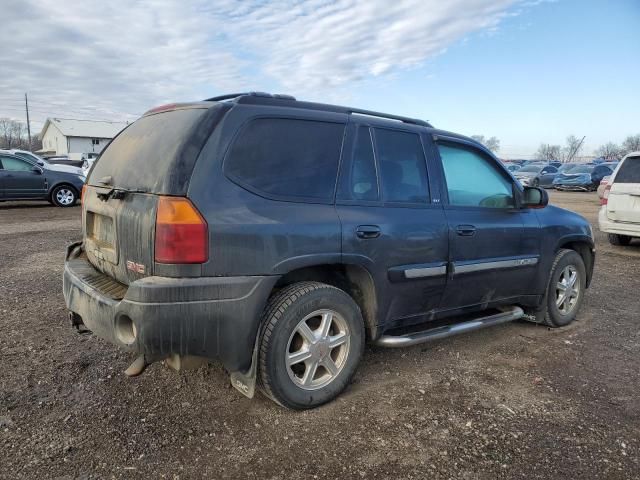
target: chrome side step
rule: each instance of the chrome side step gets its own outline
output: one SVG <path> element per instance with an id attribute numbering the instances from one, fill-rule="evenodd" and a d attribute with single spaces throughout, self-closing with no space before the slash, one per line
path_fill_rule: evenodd
<path id="1" fill-rule="evenodd" d="M 386 335 L 381 336 L 375 343 L 379 346 L 386 347 L 404 347 L 424 343 L 432 340 L 436 340 L 496 325 L 509 322 L 522 318 L 525 314 L 521 307 L 514 306 L 504 308 L 502 312 L 473 320 L 434 328 L 423 331 L 410 334 L 396 336 Z"/>

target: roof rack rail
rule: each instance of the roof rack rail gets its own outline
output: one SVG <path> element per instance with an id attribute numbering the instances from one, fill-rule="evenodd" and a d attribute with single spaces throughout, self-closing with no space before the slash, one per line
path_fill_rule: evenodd
<path id="1" fill-rule="evenodd" d="M 368 110 L 341 106 L 311 102 L 301 101 L 297 101 L 296 98 L 290 95 L 278 94 L 273 94 L 262 92 L 245 92 L 243 93 L 235 93 L 218 96 L 207 99 L 204 101 L 217 101 L 234 100 L 238 103 L 265 104 L 272 104 L 280 100 L 292 100 L 296 103 L 288 103 L 287 106 L 298 108 L 326 111 L 349 114 L 353 114 L 395 120 L 400 122 L 433 128 L 429 122 L 419 119 L 384 113 Z"/>
<path id="2" fill-rule="evenodd" d="M 290 100 L 296 100 L 294 96 L 282 94 L 272 94 L 264 92 L 257 92 L 248 92 L 228 94 L 218 96 L 205 99 L 205 101 L 222 101 L 229 100 L 244 96 L 248 96 L 268 98 L 274 98 Z"/>
<path id="3" fill-rule="evenodd" d="M 424 120 L 384 113 L 362 109 L 352 108 L 347 108 L 348 113 L 374 117 L 377 117 L 395 120 L 405 123 L 418 125 L 432 128 L 432 125 L 425 121 Z"/>

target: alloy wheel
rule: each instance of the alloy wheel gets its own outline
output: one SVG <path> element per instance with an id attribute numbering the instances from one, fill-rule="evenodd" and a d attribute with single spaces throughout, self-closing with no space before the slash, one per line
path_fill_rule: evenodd
<path id="1" fill-rule="evenodd" d="M 68 205 L 72 204 L 75 200 L 75 196 L 74 192 L 67 188 L 60 188 L 56 193 L 56 199 L 60 205 Z"/>
<path id="2" fill-rule="evenodd" d="M 562 271 L 558 279 L 556 286 L 556 305 L 559 311 L 563 315 L 569 315 L 577 305 L 580 293 L 580 283 L 576 267 L 572 265 L 567 265 Z"/>
<path id="3" fill-rule="evenodd" d="M 350 343 L 350 333 L 347 323 L 341 315 L 335 311 L 327 309 L 315 311 L 302 319 L 297 325 L 289 338 L 285 361 L 290 379 L 299 387 L 306 390 L 316 390 L 324 387 L 333 381 L 344 368 L 349 353 Z"/>

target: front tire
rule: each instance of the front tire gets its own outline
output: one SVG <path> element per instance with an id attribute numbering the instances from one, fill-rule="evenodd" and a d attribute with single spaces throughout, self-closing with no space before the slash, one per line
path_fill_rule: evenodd
<path id="1" fill-rule="evenodd" d="M 610 244 L 617 246 L 625 246 L 629 245 L 631 241 L 631 237 L 626 235 L 613 234 L 609 233 L 608 237 Z"/>
<path id="2" fill-rule="evenodd" d="M 330 401 L 340 394 L 349 383 L 356 370 L 363 351 L 365 336 L 363 320 L 359 307 L 349 295 L 340 289 L 318 282 L 301 282 L 286 287 L 271 298 L 264 313 L 259 355 L 259 372 L 262 389 L 267 396 L 283 406 L 294 409 L 309 409 Z"/>
<path id="3" fill-rule="evenodd" d="M 51 202 L 55 205 L 59 207 L 69 207 L 74 206 L 77 200 L 78 195 L 75 189 L 67 185 L 60 185 L 55 187 L 51 194 Z"/>
<path id="4" fill-rule="evenodd" d="M 576 251 L 562 248 L 557 254 L 552 267 L 546 295 L 546 309 L 544 317 L 544 324 L 554 328 L 568 325 L 575 319 L 583 300 L 586 287 L 586 271 L 583 259 Z"/>

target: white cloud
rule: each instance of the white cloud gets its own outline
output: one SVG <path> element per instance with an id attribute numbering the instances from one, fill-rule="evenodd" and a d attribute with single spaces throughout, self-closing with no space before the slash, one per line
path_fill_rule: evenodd
<path id="1" fill-rule="evenodd" d="M 36 121 L 52 115 L 83 118 L 131 119 L 153 105 L 166 101 L 195 99 L 228 91 L 270 88 L 317 100 L 337 89 L 355 90 L 354 82 L 395 73 L 420 66 L 428 59 L 442 52 L 454 42 L 474 32 L 494 29 L 504 17 L 514 13 L 510 6 L 523 3 L 515 0 L 339 0 L 328 2 L 318 0 L 234 1 L 196 1 L 144 0 L 136 3 L 127 0 L 62 2 L 58 0 L 3 0 L 3 25 L 0 29 L 0 65 L 4 66 L 0 80 L 0 116 L 20 116 L 22 92 L 29 92 Z"/>

